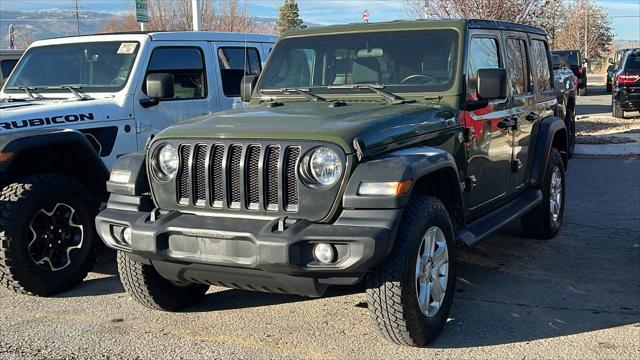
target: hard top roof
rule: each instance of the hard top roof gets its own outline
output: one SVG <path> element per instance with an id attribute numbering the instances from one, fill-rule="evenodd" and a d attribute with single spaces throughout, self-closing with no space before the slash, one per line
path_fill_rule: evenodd
<path id="1" fill-rule="evenodd" d="M 371 23 L 357 23 L 310 28 L 301 30 L 294 30 L 286 32 L 282 37 L 347 33 L 358 32 L 391 30 L 413 30 L 435 28 L 457 28 L 461 30 L 465 28 L 478 29 L 488 29 L 518 31 L 532 33 L 542 35 L 546 35 L 545 30 L 536 27 L 504 21 L 477 19 L 442 19 L 440 20 L 407 20 Z"/>

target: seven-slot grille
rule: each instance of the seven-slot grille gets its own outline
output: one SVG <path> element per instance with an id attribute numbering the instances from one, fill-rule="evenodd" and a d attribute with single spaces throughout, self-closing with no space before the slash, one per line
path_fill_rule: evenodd
<path id="1" fill-rule="evenodd" d="M 301 147 L 294 145 L 284 146 L 276 144 L 271 145 L 253 144 L 219 144 L 200 144 L 190 145 L 184 144 L 179 146 L 181 164 L 176 180 L 177 201 L 181 205 L 201 207 L 259 210 L 297 212 L 299 203 L 299 187 L 296 167 L 301 154 Z"/>

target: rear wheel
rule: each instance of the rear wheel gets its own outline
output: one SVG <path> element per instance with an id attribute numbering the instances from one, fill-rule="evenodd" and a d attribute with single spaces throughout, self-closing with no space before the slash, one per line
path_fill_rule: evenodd
<path id="1" fill-rule="evenodd" d="M 568 108 L 565 121 L 568 132 L 568 138 L 569 144 L 568 148 L 569 156 L 572 157 L 574 153 L 575 149 L 576 142 L 575 123 L 575 108 L 571 107 L 572 108 Z"/>
<path id="2" fill-rule="evenodd" d="M 615 99 L 612 99 L 612 113 L 613 117 L 618 118 L 624 118 L 624 112 L 620 105 L 619 104 Z"/>
<path id="3" fill-rule="evenodd" d="M 444 205 L 436 198 L 424 195 L 415 195 L 405 211 L 392 252 L 367 278 L 367 296 L 370 315 L 384 337 L 397 344 L 416 346 L 424 346 L 436 337 L 444 327 L 451 308 L 456 278 L 455 245 L 451 221 Z"/>
<path id="4" fill-rule="evenodd" d="M 579 88 L 578 93 L 579 91 L 579 96 L 586 96 L 587 94 L 587 88 L 586 86 L 583 88 Z"/>
<path id="5" fill-rule="evenodd" d="M 0 283 L 13 291 L 40 296 L 48 296 L 68 290 L 82 281 L 93 266 L 96 259 L 96 236 L 94 226 L 94 220 L 98 207 L 97 202 L 79 182 L 61 175 L 42 175 L 44 176 L 26 177 L 4 187 L 0 196 Z"/>
<path id="6" fill-rule="evenodd" d="M 124 252 L 118 252 L 117 257 L 118 269 L 121 281 L 128 294 L 138 302 L 144 306 L 151 309 L 167 311 L 176 311 L 199 302 L 204 296 L 209 286 L 197 284 L 175 284 L 160 276 L 152 265 L 143 264 L 130 259 Z"/>
<path id="7" fill-rule="evenodd" d="M 565 205 L 565 170 L 563 161 L 560 152 L 556 149 L 552 147 L 549 157 L 546 168 L 544 181 L 542 185 L 543 197 L 542 203 L 537 206 L 521 218 L 521 221 L 524 232 L 529 236 L 541 239 L 549 239 L 555 237 L 559 231 L 562 224 Z"/>

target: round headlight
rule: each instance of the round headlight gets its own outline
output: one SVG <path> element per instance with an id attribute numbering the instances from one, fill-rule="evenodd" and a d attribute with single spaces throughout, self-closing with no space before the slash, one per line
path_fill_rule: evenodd
<path id="1" fill-rule="evenodd" d="M 157 166 L 158 170 L 160 170 L 162 177 L 168 178 L 172 178 L 177 172 L 179 167 L 180 161 L 178 152 L 176 148 L 171 145 L 164 145 L 157 154 Z"/>
<path id="2" fill-rule="evenodd" d="M 335 151 L 325 147 L 319 147 L 313 151 L 309 161 L 309 168 L 312 176 L 320 185 L 327 186 L 333 185 L 340 179 L 342 172 L 342 163 L 339 156 Z"/>

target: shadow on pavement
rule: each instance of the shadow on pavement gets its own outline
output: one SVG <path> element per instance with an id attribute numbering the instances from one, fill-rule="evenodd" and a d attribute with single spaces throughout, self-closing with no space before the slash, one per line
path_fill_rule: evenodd
<path id="1" fill-rule="evenodd" d="M 582 104 L 578 103 L 576 106 L 576 112 L 577 116 L 591 115 L 596 114 L 602 114 L 606 115 L 611 116 L 611 104 L 606 105 L 596 104 Z"/>
<path id="2" fill-rule="evenodd" d="M 291 303 L 298 303 L 315 300 L 315 298 L 306 297 L 294 295 L 257 292 L 251 291 L 232 289 L 225 289 L 217 292 L 207 294 L 204 301 L 194 306 L 187 308 L 182 312 L 205 312 L 212 311 L 233 310 L 284 304 Z M 364 286 L 360 285 L 352 286 L 330 287 L 322 298 L 328 298 L 352 295 L 365 291 Z"/>

